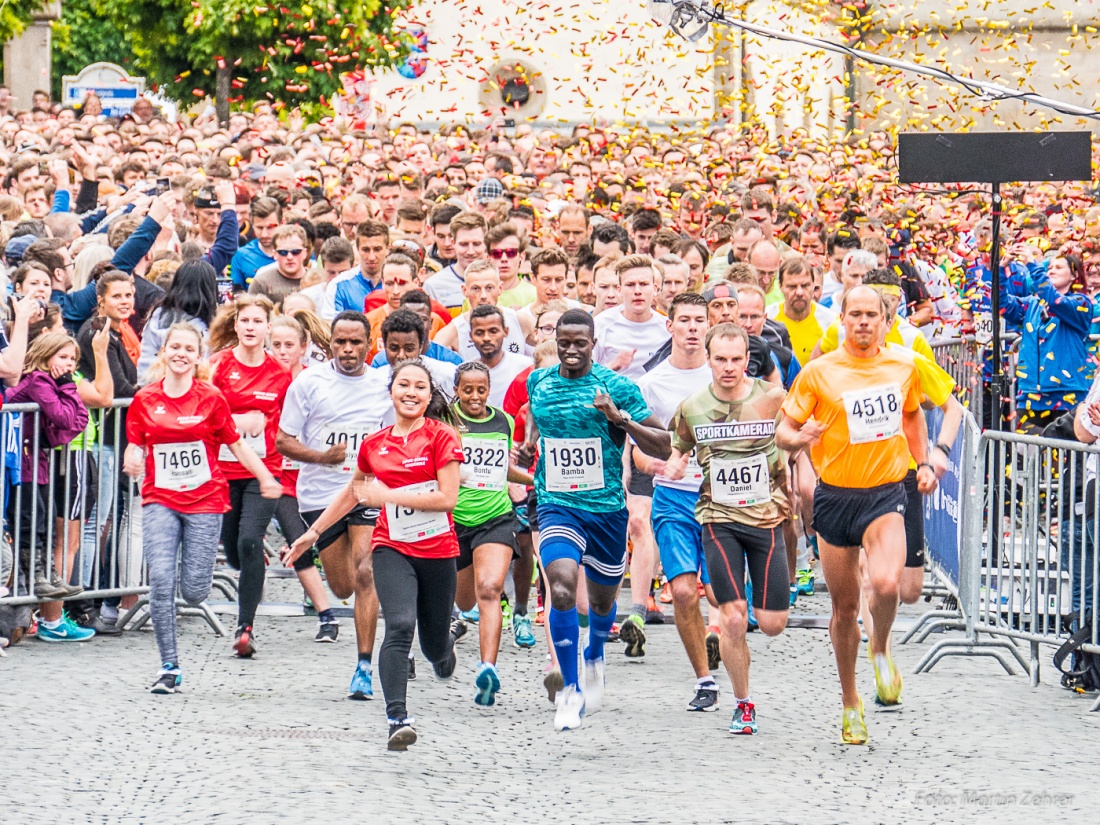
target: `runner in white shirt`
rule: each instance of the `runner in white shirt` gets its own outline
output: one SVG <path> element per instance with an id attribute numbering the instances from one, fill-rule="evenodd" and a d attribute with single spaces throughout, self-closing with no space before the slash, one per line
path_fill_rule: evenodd
<path id="1" fill-rule="evenodd" d="M 470 337 L 470 313 L 479 306 L 497 306 L 502 287 L 498 271 L 490 261 L 477 261 L 467 267 L 462 288 L 463 294 L 471 309 L 455 317 L 453 321 L 436 334 L 434 342 L 457 352 L 465 362 L 479 359 L 479 352 Z M 501 307 L 507 332 L 503 346 L 508 353 L 524 356 L 528 348 L 522 326 L 515 310 L 505 307 Z"/>
<path id="2" fill-rule="evenodd" d="M 644 455 L 635 445 L 634 456 L 637 468 L 653 474 L 652 523 L 663 569 L 671 588 L 676 626 L 696 677 L 695 696 L 688 706 L 688 711 L 711 712 L 718 709 L 719 688 L 710 671 L 720 666 L 718 634 L 707 632 L 699 607 L 698 583 L 702 581 L 711 597 L 700 527 L 695 515 L 702 477 L 702 469 L 692 459 L 682 479 L 672 480 L 662 476 L 665 460 Z M 672 336 L 672 351 L 668 358 L 639 380 L 638 385 L 651 411 L 666 427 L 683 401 L 711 384 L 712 372 L 706 359 L 705 336 L 709 326 L 707 300 L 696 293 L 680 293 L 670 303 L 667 327 Z"/>
<path id="3" fill-rule="evenodd" d="M 358 448 L 365 438 L 382 428 L 382 418 L 392 406 L 387 390 L 388 372 L 367 368 L 366 360 L 370 339 L 370 326 L 362 312 L 346 311 L 337 315 L 332 326 L 331 350 L 334 358 L 329 364 L 303 371 L 292 383 L 286 396 L 276 440 L 276 449 L 287 461 L 300 463 L 297 490 L 299 508 L 306 523 L 312 525 L 354 473 Z M 377 626 L 378 606 L 370 565 L 370 542 L 378 511 L 359 506 L 321 536 L 315 547 L 324 567 L 330 589 L 340 600 L 355 595 L 354 615 L 359 659 L 349 690 L 349 698 L 369 699 L 373 696 L 371 659 Z M 296 559 L 284 553 L 284 561 L 289 567 Z"/>
<path id="4" fill-rule="evenodd" d="M 481 215 L 471 212 L 463 212 L 451 220 L 450 227 L 454 239 L 456 259 L 455 263 L 442 269 L 424 282 L 423 287 L 430 297 L 447 307 L 453 317 L 460 313 L 465 297 L 463 291 L 466 268 L 476 261 L 485 259 L 487 254 L 485 240 L 487 224 Z"/>
<path id="5" fill-rule="evenodd" d="M 590 307 L 565 296 L 569 259 L 564 251 L 556 247 L 548 247 L 535 254 L 531 260 L 531 282 L 536 292 L 535 300 L 517 312 L 521 325 L 524 338 L 530 342 L 534 342 L 534 334 L 536 309 L 551 301 L 564 300 L 570 308 L 576 308 L 591 311 Z"/>
<path id="6" fill-rule="evenodd" d="M 457 365 L 432 358 L 426 355 L 430 342 L 426 326 L 422 317 L 412 310 L 403 308 L 393 311 L 381 325 L 382 350 L 386 355 L 389 369 L 379 371 L 384 373 L 388 377 L 399 362 L 420 357 L 436 385 L 445 393 L 453 387 Z M 387 426 L 395 421 L 391 403 L 388 417 L 385 421 Z"/>
<path id="7" fill-rule="evenodd" d="M 508 330 L 502 309 L 495 306 L 480 306 L 473 310 L 470 317 L 471 337 L 483 363 L 490 369 L 490 386 L 489 405 L 501 409 L 508 388 L 518 375 L 533 364 L 532 359 L 524 355 L 519 355 L 505 351 L 504 345 Z"/>

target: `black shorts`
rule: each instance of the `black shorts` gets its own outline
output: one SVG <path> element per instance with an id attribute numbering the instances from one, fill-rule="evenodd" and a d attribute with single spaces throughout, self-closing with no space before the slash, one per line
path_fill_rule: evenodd
<path id="1" fill-rule="evenodd" d="M 380 513 L 378 509 L 357 505 L 343 518 L 320 535 L 314 546 L 319 553 L 330 546 L 346 532 L 349 525 L 374 526 Z M 316 510 L 301 513 L 302 518 L 307 525 L 311 526 L 317 521 L 324 511 Z"/>
<path id="2" fill-rule="evenodd" d="M 527 490 L 527 496 L 524 502 L 513 502 L 513 509 L 514 515 L 517 520 L 517 534 L 528 534 L 538 530 L 537 499 L 534 487 Z"/>
<path id="3" fill-rule="evenodd" d="M 818 481 L 814 496 L 812 528 L 828 543 L 837 547 L 858 547 L 862 545 L 864 533 L 873 521 L 889 513 L 905 514 L 907 497 L 904 482 L 898 482 L 867 488 L 847 488 L 837 487 Z"/>
<path id="4" fill-rule="evenodd" d="M 54 514 L 59 516 L 64 514 L 68 520 L 81 521 L 87 519 L 97 500 L 98 478 L 97 465 L 90 452 L 76 449 L 54 451 L 53 470 L 53 488 Z"/>
<path id="5" fill-rule="evenodd" d="M 907 499 L 904 517 L 906 536 L 906 568 L 923 568 L 925 559 L 925 540 L 923 519 L 924 513 L 922 494 L 918 490 L 916 470 L 909 470 L 903 482 Z"/>
<path id="6" fill-rule="evenodd" d="M 456 570 L 462 570 L 472 565 L 474 550 L 478 547 L 488 544 L 500 544 L 508 546 L 513 550 L 513 558 L 518 558 L 519 554 L 516 534 L 520 526 L 518 521 L 513 513 L 507 513 L 475 526 L 466 526 L 454 523 L 459 546 L 459 555 L 456 561 Z"/>
<path id="7" fill-rule="evenodd" d="M 753 608 L 769 610 L 787 610 L 789 606 L 789 577 L 785 544 L 782 527 L 760 528 L 734 523 L 704 523 L 702 527 L 702 541 L 713 592 L 719 604 L 746 600 L 745 574 L 746 563 L 753 587 Z"/>
<path id="8" fill-rule="evenodd" d="M 631 495 L 652 498 L 653 494 L 653 476 L 640 470 L 634 461 L 632 448 L 629 453 L 630 469 L 630 479 L 627 488 L 627 492 Z"/>

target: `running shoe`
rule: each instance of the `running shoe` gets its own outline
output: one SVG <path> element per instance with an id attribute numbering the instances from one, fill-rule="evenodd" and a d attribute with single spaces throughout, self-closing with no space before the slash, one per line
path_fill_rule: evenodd
<path id="1" fill-rule="evenodd" d="M 529 649 L 534 647 L 536 643 L 536 638 L 533 632 L 531 620 L 527 614 L 521 615 L 514 615 L 512 621 L 512 627 L 515 647 L 523 649 Z"/>
<path id="2" fill-rule="evenodd" d="M 357 666 L 349 687 L 348 698 L 356 700 L 369 700 L 373 698 L 372 675 L 372 669 L 370 664 L 364 661 L 360 661 Z"/>
<path id="3" fill-rule="evenodd" d="M 502 624 L 503 628 L 510 626 L 513 614 L 510 603 L 506 597 L 502 595 L 501 602 Z"/>
<path id="4" fill-rule="evenodd" d="M 812 569 L 806 568 L 797 571 L 797 586 L 799 595 L 813 595 L 814 591 L 814 585 L 815 581 Z"/>
<path id="5" fill-rule="evenodd" d="M 564 680 L 560 669 L 549 663 L 544 673 L 543 683 L 548 695 L 548 699 L 551 703 L 555 703 L 556 696 L 564 688 Z"/>
<path id="6" fill-rule="evenodd" d="M 454 639 L 455 643 L 462 639 L 468 632 L 468 628 L 465 622 L 461 619 L 456 618 L 451 620 L 450 627 L 450 633 Z"/>
<path id="7" fill-rule="evenodd" d="M 453 675 L 457 664 L 457 657 L 453 645 L 450 651 L 438 662 L 433 662 L 433 669 L 437 679 L 443 681 L 450 679 Z"/>
<path id="8" fill-rule="evenodd" d="M 735 735 L 753 735 L 757 733 L 757 726 L 755 708 L 754 704 L 750 702 L 739 701 L 730 723 L 729 732 Z"/>
<path id="9" fill-rule="evenodd" d="M 607 641 L 609 643 L 617 643 L 621 641 L 620 633 L 621 627 L 618 623 L 613 623 Z"/>
<path id="10" fill-rule="evenodd" d="M 690 712 L 713 712 L 719 710 L 719 688 L 716 683 L 712 682 L 706 685 L 697 686 L 695 696 L 686 709 Z"/>
<path id="11" fill-rule="evenodd" d="M 750 632 L 758 629 L 758 624 L 756 620 L 753 605 L 753 591 L 751 581 L 746 581 L 747 616 L 748 629 Z"/>
<path id="12" fill-rule="evenodd" d="M 620 627 L 619 632 L 620 639 L 626 644 L 625 656 L 629 658 L 641 658 L 645 656 L 646 637 L 643 618 L 635 614 L 630 614 Z"/>
<path id="13" fill-rule="evenodd" d="M 150 692 L 157 695 L 168 694 L 173 694 L 179 691 L 182 681 L 182 673 L 179 668 L 171 663 L 164 663 L 158 674 L 158 677 L 151 687 Z"/>
<path id="14" fill-rule="evenodd" d="M 322 643 L 335 643 L 338 637 L 339 627 L 338 623 L 332 622 L 320 623 L 317 633 L 315 637 L 315 642 Z"/>
<path id="15" fill-rule="evenodd" d="M 799 593 L 799 587 L 797 583 L 790 584 L 789 606 L 791 608 L 795 607 Z"/>
<path id="16" fill-rule="evenodd" d="M 411 655 L 408 659 L 408 670 L 407 681 L 416 681 L 416 672 L 415 659 Z"/>
<path id="17" fill-rule="evenodd" d="M 891 656 L 887 653 L 885 657 L 888 674 L 883 674 L 880 666 L 879 657 L 873 655 L 872 660 L 875 675 L 876 689 L 876 703 L 888 707 L 899 705 L 903 684 L 902 676 L 895 666 Z"/>
<path id="18" fill-rule="evenodd" d="M 596 659 L 584 658 L 584 670 L 585 678 L 583 690 L 585 713 L 594 713 L 600 709 L 605 687 L 605 659 L 601 657 Z"/>
<path id="19" fill-rule="evenodd" d="M 500 680 L 494 664 L 488 663 L 482 663 L 475 681 L 478 691 L 474 699 L 475 704 L 485 707 L 494 706 L 496 694 L 500 688 Z"/>
<path id="20" fill-rule="evenodd" d="M 417 740 L 417 734 L 412 726 L 415 720 L 409 717 L 400 720 L 387 719 L 389 725 L 388 750 L 402 752 L 407 750 L 408 746 L 414 744 Z"/>
<path id="21" fill-rule="evenodd" d="M 54 643 L 59 642 L 80 642 L 89 640 L 96 635 L 94 629 L 81 627 L 73 622 L 64 613 L 58 625 L 53 628 L 47 627 L 44 621 L 39 620 L 37 624 L 36 637 L 41 641 Z"/>
<path id="22" fill-rule="evenodd" d="M 556 731 L 576 730 L 581 726 L 585 711 L 585 700 L 583 694 L 573 685 L 568 685 L 558 692 L 555 701 L 556 710 L 554 720 L 554 727 Z"/>
<path id="23" fill-rule="evenodd" d="M 470 623 L 478 624 L 479 618 L 479 608 L 476 604 L 471 610 L 459 612 L 460 618 Z"/>
<path id="24" fill-rule="evenodd" d="M 721 664 L 720 649 L 720 637 L 718 633 L 715 629 L 711 628 L 707 632 L 705 640 L 708 664 L 708 669 L 713 671 L 719 668 Z"/>
<path id="25" fill-rule="evenodd" d="M 868 735 L 864 717 L 864 707 L 861 699 L 858 707 L 844 708 L 842 724 L 842 740 L 844 744 L 863 745 L 868 742 Z"/>
<path id="26" fill-rule="evenodd" d="M 251 658 L 258 649 L 251 625 L 237 628 L 233 648 L 236 656 L 240 658 Z"/>

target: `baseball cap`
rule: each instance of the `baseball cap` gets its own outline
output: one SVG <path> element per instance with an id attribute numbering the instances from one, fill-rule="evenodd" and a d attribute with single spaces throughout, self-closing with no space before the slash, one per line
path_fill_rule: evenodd
<path id="1" fill-rule="evenodd" d="M 729 282 L 723 281 L 713 285 L 702 293 L 708 304 L 717 299 L 729 299 L 738 300 L 738 294 L 733 284 Z"/>
<path id="2" fill-rule="evenodd" d="M 265 165 L 261 163 L 250 163 L 244 168 L 245 176 L 249 180 L 258 182 L 264 178 L 266 171 Z"/>
<path id="3" fill-rule="evenodd" d="M 19 266 L 22 262 L 24 254 L 29 246 L 39 239 L 36 236 L 28 234 L 16 237 L 8 241 L 4 249 L 4 257 L 5 261 L 9 266 L 14 267 Z"/>
<path id="4" fill-rule="evenodd" d="M 503 185 L 499 180 L 493 177 L 486 177 L 479 182 L 475 189 L 475 198 L 478 204 L 483 205 L 503 196 Z"/>

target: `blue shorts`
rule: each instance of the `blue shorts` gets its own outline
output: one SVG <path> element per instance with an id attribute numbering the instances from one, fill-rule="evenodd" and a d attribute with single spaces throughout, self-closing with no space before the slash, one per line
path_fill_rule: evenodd
<path id="1" fill-rule="evenodd" d="M 559 559 L 570 559 L 586 568 L 587 577 L 598 584 L 612 586 L 620 584 L 626 569 L 628 512 L 626 508 L 616 512 L 600 513 L 540 502 L 536 508 L 539 528 L 539 551 L 544 567 Z"/>
<path id="2" fill-rule="evenodd" d="M 669 581 L 683 574 L 698 574 L 703 585 L 710 583 L 702 541 L 702 529 L 695 515 L 695 507 L 699 494 L 659 485 L 654 486 L 652 509 L 652 524 L 665 577 Z"/>

